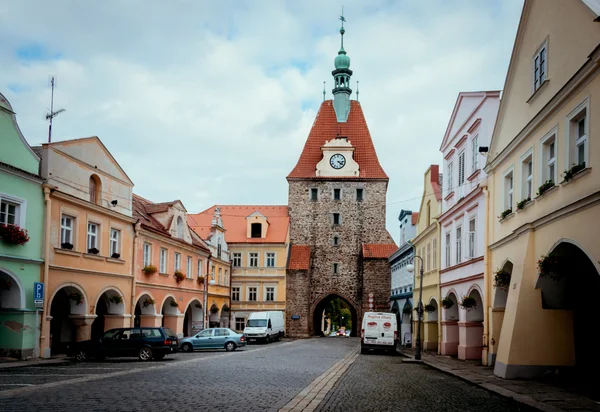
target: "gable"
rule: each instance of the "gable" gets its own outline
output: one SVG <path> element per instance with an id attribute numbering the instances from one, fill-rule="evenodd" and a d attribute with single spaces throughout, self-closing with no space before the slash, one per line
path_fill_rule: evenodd
<path id="1" fill-rule="evenodd" d="M 478 108 L 485 98 L 486 94 L 485 92 L 473 92 L 471 93 L 460 93 L 455 105 L 440 148 L 440 151 L 444 151 L 445 147 L 452 141 L 458 131 L 463 127 L 465 122 L 471 117 L 474 111 Z"/>
<path id="2" fill-rule="evenodd" d="M 4 163 L 33 174 L 38 175 L 40 159 L 33 151 L 22 134 L 16 120 L 16 116 L 12 109 L 12 107 L 6 98 L 0 93 L 0 140 L 2 143 L 2 150 L 0 150 L 0 162 Z"/>
<path id="3" fill-rule="evenodd" d="M 545 0 L 525 0 L 506 78 L 497 122 L 490 146 L 488 163 L 504 149 L 581 67 L 588 59 L 590 54 L 600 42 L 600 24 L 594 22 L 596 14 L 581 1 Z M 533 71 L 533 57 L 545 41 L 547 45 L 547 81 L 535 94 L 532 89 Z"/>
<path id="4" fill-rule="evenodd" d="M 117 179 L 133 185 L 133 183 L 126 174 L 115 159 L 102 143 L 99 138 L 95 137 L 83 138 L 60 142 L 54 142 L 50 144 L 52 148 L 79 160 L 89 165 L 93 168 L 96 168 Z"/>

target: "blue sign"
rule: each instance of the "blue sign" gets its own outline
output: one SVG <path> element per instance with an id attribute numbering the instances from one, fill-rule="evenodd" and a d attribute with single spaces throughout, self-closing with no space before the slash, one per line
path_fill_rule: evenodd
<path id="1" fill-rule="evenodd" d="M 291 318 L 293 320 L 298 320 L 300 319 L 300 315 L 292 315 Z"/>
<path id="2" fill-rule="evenodd" d="M 40 282 L 34 282 L 34 300 L 43 300 L 44 298 L 44 284 Z"/>

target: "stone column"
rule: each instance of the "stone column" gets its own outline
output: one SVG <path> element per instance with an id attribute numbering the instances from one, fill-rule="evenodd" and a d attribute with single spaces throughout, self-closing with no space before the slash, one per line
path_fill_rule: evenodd
<path id="1" fill-rule="evenodd" d="M 179 338 L 183 337 L 183 330 L 184 314 L 178 314 L 176 315 L 164 315 L 164 326 L 170 329 L 176 333 Z"/>
<path id="2" fill-rule="evenodd" d="M 75 340 L 76 342 L 83 341 L 91 339 L 91 325 L 98 315 L 69 315 L 69 317 L 76 327 Z"/>
<path id="3" fill-rule="evenodd" d="M 130 327 L 131 323 L 130 319 L 133 317 L 129 314 L 117 315 L 112 315 L 108 314 L 104 316 L 105 320 L 104 325 L 104 329 L 105 331 L 116 328 L 121 328 Z"/>
<path id="4" fill-rule="evenodd" d="M 450 320 L 441 322 L 442 330 L 441 355 L 456 356 L 458 353 L 459 338 L 459 334 L 458 321 L 454 320 Z"/>
<path id="5" fill-rule="evenodd" d="M 143 327 L 158 327 L 162 326 L 162 321 L 163 315 L 157 314 L 159 315 L 142 315 L 144 314 L 140 315 L 140 326 Z"/>
<path id="6" fill-rule="evenodd" d="M 438 325 L 437 320 L 428 320 L 424 322 L 424 336 L 423 349 L 427 351 L 432 351 L 437 352 L 438 342 Z"/>
<path id="7" fill-rule="evenodd" d="M 459 331 L 459 335 L 458 358 L 462 360 L 480 360 L 482 355 L 482 347 L 483 323 L 479 321 L 480 322 L 458 322 Z"/>

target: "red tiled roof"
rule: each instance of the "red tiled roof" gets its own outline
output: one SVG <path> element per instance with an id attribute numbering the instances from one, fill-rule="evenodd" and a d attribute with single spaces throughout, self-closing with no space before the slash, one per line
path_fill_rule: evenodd
<path id="1" fill-rule="evenodd" d="M 310 246 L 304 245 L 292 245 L 290 249 L 290 253 L 288 265 L 288 270 L 308 270 L 310 266 Z"/>
<path id="2" fill-rule="evenodd" d="M 210 208 L 197 214 L 188 214 L 188 225 L 203 239 L 207 239 L 210 234 L 211 223 L 215 212 L 215 208 L 219 207 L 221 212 L 221 216 L 225 230 L 225 241 L 228 243 L 285 243 L 287 239 L 289 224 L 288 206 L 248 205 L 215 205 Z M 246 218 L 254 212 L 258 212 L 265 216 L 269 225 L 266 238 L 247 238 L 247 222 Z"/>
<path id="3" fill-rule="evenodd" d="M 354 154 L 354 160 L 359 164 L 360 177 L 347 177 L 351 179 L 384 179 L 388 181 L 388 177 L 380 165 L 367 125 L 360 103 L 354 100 L 351 101 L 351 107 L 347 123 L 338 123 L 332 101 L 328 100 L 323 102 L 317 115 L 297 164 L 287 178 L 317 178 L 315 171 L 317 163 L 322 159 L 321 147 L 328 141 L 340 136 L 347 137 L 355 149 Z M 327 180 L 332 177 L 322 177 Z"/>
<path id="4" fill-rule="evenodd" d="M 412 225 L 416 225 L 418 221 L 419 212 L 413 212 L 411 217 L 412 219 L 411 221 Z"/>
<path id="5" fill-rule="evenodd" d="M 362 244 L 362 251 L 364 258 L 381 259 L 387 259 L 399 248 L 393 243 L 389 244 Z"/>
<path id="6" fill-rule="evenodd" d="M 430 173 L 431 182 L 436 198 L 437 201 L 441 201 L 442 197 L 442 191 L 440 183 L 441 179 L 440 180 L 439 167 L 438 165 L 431 165 L 431 175 Z"/>

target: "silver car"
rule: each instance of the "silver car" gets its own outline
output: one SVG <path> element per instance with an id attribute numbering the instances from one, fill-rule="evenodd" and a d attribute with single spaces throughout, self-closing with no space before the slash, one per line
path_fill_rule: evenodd
<path id="1" fill-rule="evenodd" d="M 243 334 L 239 334 L 232 330 L 227 328 L 209 328 L 202 331 L 193 336 L 187 337 L 180 340 L 180 347 L 182 352 L 190 352 L 201 349 L 224 349 L 227 351 L 233 351 L 239 347 L 244 347 L 246 344 L 245 338 Z"/>

